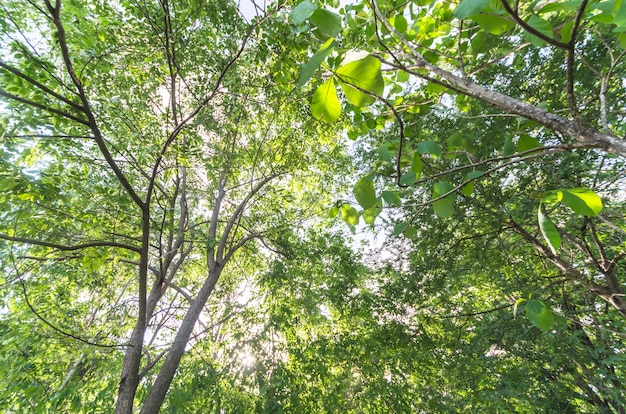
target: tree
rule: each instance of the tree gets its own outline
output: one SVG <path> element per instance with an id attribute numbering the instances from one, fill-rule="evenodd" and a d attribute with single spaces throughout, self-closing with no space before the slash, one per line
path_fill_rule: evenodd
<path id="1" fill-rule="evenodd" d="M 328 185 L 320 182 L 342 166 L 341 150 L 330 138 L 329 129 L 304 120 L 293 125 L 294 115 L 302 112 L 298 93 L 287 86 L 291 77 L 283 55 L 288 28 L 274 17 L 285 4 L 274 5 L 247 23 L 233 2 L 60 2 L 4 2 L 0 8 L 0 23 L 3 48 L 0 63 L 2 110 L 0 129 L 2 208 L 0 234 L 3 261 L 4 337 L 10 347 L 2 364 L 25 375 L 16 383 L 10 382 L 3 400 L 9 409 L 71 410 L 91 402 L 110 412 L 109 399 L 116 394 L 116 413 L 129 413 L 139 406 L 142 413 L 158 413 L 187 348 L 208 330 L 207 304 L 220 279 L 229 279 L 231 292 L 242 282 L 237 270 L 255 257 L 270 255 L 272 240 L 283 231 L 315 215 L 327 196 Z M 88 392 L 77 393 L 81 377 L 96 382 Z M 29 343 L 22 342 L 26 325 L 35 328 Z M 34 362 L 58 356 L 58 366 Z M 104 370 L 105 363 L 118 368 L 118 376 Z M 299 43 L 291 42 L 288 47 L 297 52 Z M 224 313 L 227 304 L 214 310 Z"/>
<path id="2" fill-rule="evenodd" d="M 475 320 L 470 328 L 494 335 L 488 327 L 480 328 L 487 316 L 518 307 L 539 328 L 549 332 L 564 323 L 570 351 L 553 359 L 568 362 L 554 371 L 538 373 L 547 379 L 542 385 L 564 381 L 580 403 L 621 413 L 621 359 L 604 350 L 620 349 L 621 338 L 605 331 L 619 333 L 625 311 L 622 279 L 624 253 L 623 177 L 625 148 L 623 107 L 624 5 L 614 1 L 531 2 L 466 0 L 456 1 L 359 1 L 339 9 L 334 29 L 322 24 L 316 16 L 326 6 L 303 1 L 291 13 L 292 24 L 302 30 L 313 29 L 319 40 L 319 48 L 301 69 L 300 84 L 312 83 L 311 115 L 327 123 L 344 118 L 353 124 L 348 134 L 360 149 L 359 157 L 366 166 L 353 191 L 357 207 L 341 199 L 331 211 L 353 227 L 362 219 L 372 226 L 383 210 L 383 223 L 393 225 L 389 232 L 404 239 L 395 255 L 417 280 L 398 279 L 415 298 L 406 304 L 415 313 L 415 303 L 434 303 L 434 309 L 448 309 L 453 318 Z M 546 395 L 547 410 L 573 410 L 567 403 Z M 446 354 L 452 366 L 465 366 L 467 362 Z M 476 409 L 479 403 L 475 397 L 459 407 Z M 513 352 L 496 339 L 493 351 Z M 595 299 L 607 302 L 619 315 L 606 311 Z M 458 384 L 451 389 L 441 386 L 448 397 L 460 388 Z M 453 320 L 438 332 L 455 329 Z M 512 329 L 508 323 L 502 322 L 497 331 Z M 478 354 L 487 355 L 484 342 Z M 346 102 L 340 101 L 337 91 L 341 90 Z M 526 356 L 546 361 L 531 352 Z M 549 395 L 568 395 L 552 390 Z"/>
<path id="3" fill-rule="evenodd" d="M 309 80 L 321 64 L 329 75 L 316 90 L 311 103 L 312 115 L 328 123 L 340 117 L 341 109 L 334 83 L 340 84 L 347 102 L 346 111 L 354 124 L 351 137 L 381 128 L 390 132 L 386 141 L 380 143 L 372 170 L 355 185 L 354 192 L 366 222 L 371 224 L 384 203 L 391 208 L 401 205 L 401 194 L 390 189 L 378 194 L 373 183 L 391 177 L 399 188 L 430 184 L 432 195 L 417 205 L 431 204 L 441 218 L 453 216 L 457 194 L 473 198 L 475 184 L 495 178 L 498 172 L 545 156 L 560 163 L 558 153 L 567 158 L 572 153 L 606 154 L 598 160 L 598 167 L 621 165 L 625 151 L 621 73 L 623 69 L 623 8 L 619 2 L 561 2 L 552 4 L 497 1 L 465 0 L 457 2 L 360 2 L 342 8 L 336 28 L 329 29 L 315 18 L 320 8 L 306 1 L 299 4 L 291 14 L 294 25 L 316 28 L 323 44 L 301 71 L 300 85 Z M 608 191 L 619 189 L 619 169 L 611 176 L 597 176 L 594 183 L 581 177 L 574 182 L 575 187 L 542 187 L 535 189 L 541 238 L 517 222 L 513 214 L 501 214 L 502 221 L 562 271 L 626 315 L 626 307 L 615 267 L 624 255 L 620 240 L 616 245 L 603 245 L 597 226 L 583 227 L 583 255 L 604 278 L 599 282 L 558 253 L 563 238 L 574 239 L 572 234 L 555 226 L 544 209 L 562 203 L 592 223 L 594 219 L 610 234 L 621 233 L 621 217 L 614 223 L 600 215 L 603 201 L 589 187 L 605 188 L 599 177 L 617 184 Z M 430 127 L 439 117 L 451 122 L 459 118 L 477 119 L 464 129 Z M 370 55 L 353 61 L 344 48 L 365 49 Z M 358 219 L 355 210 L 345 222 L 355 225 Z M 328 39 L 340 34 L 343 48 Z M 509 185 L 505 176 L 499 180 L 502 188 Z M 407 227 L 396 229 L 396 233 L 407 232 Z M 390 88 L 383 92 L 383 80 Z M 408 228 L 409 235 L 415 235 L 414 228 Z M 391 120 L 396 127 L 386 127 Z"/>

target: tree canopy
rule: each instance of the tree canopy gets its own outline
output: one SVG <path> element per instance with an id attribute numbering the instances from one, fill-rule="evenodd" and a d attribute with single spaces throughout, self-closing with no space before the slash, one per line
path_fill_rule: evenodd
<path id="1" fill-rule="evenodd" d="M 0 409 L 11 412 L 311 412 L 547 412 L 623 412 L 626 408 L 624 357 L 626 222 L 626 142 L 625 105 L 626 5 L 619 0 L 530 1 L 492 0 L 400 0 L 248 2 L 249 11 L 232 1 L 199 0 L 144 2 L 133 1 L 10 0 L 0 4 L 0 292 L 0 368 Z"/>

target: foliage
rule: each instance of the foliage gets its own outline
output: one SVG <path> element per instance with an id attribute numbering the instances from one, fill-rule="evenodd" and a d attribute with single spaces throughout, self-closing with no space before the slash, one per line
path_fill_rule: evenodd
<path id="1" fill-rule="evenodd" d="M 624 260 L 626 256 L 624 106 L 625 7 L 618 1 L 511 2 L 486 0 L 436 1 L 289 1 L 256 8 L 257 17 L 245 19 L 233 1 L 5 2 L 0 5 L 0 220 L 0 368 L 0 409 L 12 412 L 355 412 L 622 412 L 624 408 Z M 351 139 L 348 160 L 340 135 Z M 336 223 L 346 223 L 355 238 Z"/>

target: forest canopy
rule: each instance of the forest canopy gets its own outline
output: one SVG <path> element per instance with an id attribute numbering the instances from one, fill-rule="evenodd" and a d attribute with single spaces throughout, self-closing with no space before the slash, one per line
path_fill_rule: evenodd
<path id="1" fill-rule="evenodd" d="M 0 410 L 8 412 L 146 413 L 239 412 L 280 413 L 625 412 L 625 302 L 624 291 L 626 244 L 626 4 L 620 0 L 519 1 L 515 0 L 391 0 L 242 2 L 209 0 L 110 1 L 8 0 L 0 3 L 0 371 Z"/>

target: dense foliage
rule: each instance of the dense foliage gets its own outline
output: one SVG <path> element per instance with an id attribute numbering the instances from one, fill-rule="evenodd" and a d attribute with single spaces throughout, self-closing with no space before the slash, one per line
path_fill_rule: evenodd
<path id="1" fill-rule="evenodd" d="M 0 409 L 9 412 L 305 412 L 371 413 L 454 412 L 622 412 L 626 411 L 624 346 L 626 226 L 624 88 L 626 44 L 626 4 L 619 0 L 532 1 L 482 0 L 285 1 L 270 5 L 203 0 L 142 2 L 8 0 L 0 5 L 0 339 Z"/>

